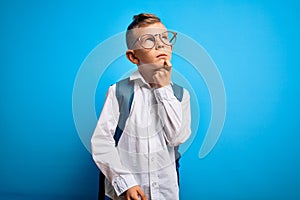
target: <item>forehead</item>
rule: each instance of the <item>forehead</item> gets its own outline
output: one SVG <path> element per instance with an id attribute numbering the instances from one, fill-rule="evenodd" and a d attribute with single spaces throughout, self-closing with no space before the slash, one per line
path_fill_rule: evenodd
<path id="1" fill-rule="evenodd" d="M 161 23 L 154 23 L 156 24 L 151 24 L 147 26 L 143 27 L 141 27 L 133 29 L 134 34 L 137 38 L 138 37 L 145 34 L 158 34 L 162 33 L 166 31 L 166 27 Z"/>

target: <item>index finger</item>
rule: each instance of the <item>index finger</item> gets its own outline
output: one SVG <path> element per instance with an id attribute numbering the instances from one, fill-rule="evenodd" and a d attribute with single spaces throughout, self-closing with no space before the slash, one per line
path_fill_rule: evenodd
<path id="1" fill-rule="evenodd" d="M 171 70 L 172 66 L 171 62 L 169 60 L 165 60 L 164 64 L 164 68 L 168 70 L 169 72 Z"/>

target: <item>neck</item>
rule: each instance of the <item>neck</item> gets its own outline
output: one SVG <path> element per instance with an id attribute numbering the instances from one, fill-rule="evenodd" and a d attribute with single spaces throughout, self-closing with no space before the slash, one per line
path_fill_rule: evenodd
<path id="1" fill-rule="evenodd" d="M 152 77 L 154 75 L 151 74 L 150 76 L 149 73 L 145 73 L 140 70 L 139 71 L 140 73 L 144 79 L 150 86 L 152 88 L 158 87 L 157 86 L 157 84 L 155 84 Z"/>

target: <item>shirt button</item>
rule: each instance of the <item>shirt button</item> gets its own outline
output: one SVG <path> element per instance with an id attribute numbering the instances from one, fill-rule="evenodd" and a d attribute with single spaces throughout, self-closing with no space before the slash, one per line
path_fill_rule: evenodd
<path id="1" fill-rule="evenodd" d="M 152 156 L 151 161 L 154 162 L 155 158 L 153 157 Z"/>
<path id="2" fill-rule="evenodd" d="M 152 187 L 155 187 L 157 183 L 155 182 L 153 182 L 152 185 Z"/>

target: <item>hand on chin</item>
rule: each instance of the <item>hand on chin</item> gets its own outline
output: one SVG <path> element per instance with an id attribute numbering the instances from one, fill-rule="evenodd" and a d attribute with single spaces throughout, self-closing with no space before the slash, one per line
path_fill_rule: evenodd
<path id="1" fill-rule="evenodd" d="M 170 79 L 172 66 L 171 62 L 168 60 L 159 60 L 159 62 L 151 63 L 140 65 L 139 66 L 139 70 L 141 74 L 147 83 L 148 82 L 151 86 L 152 87 L 162 87 L 169 84 L 170 83 Z"/>

